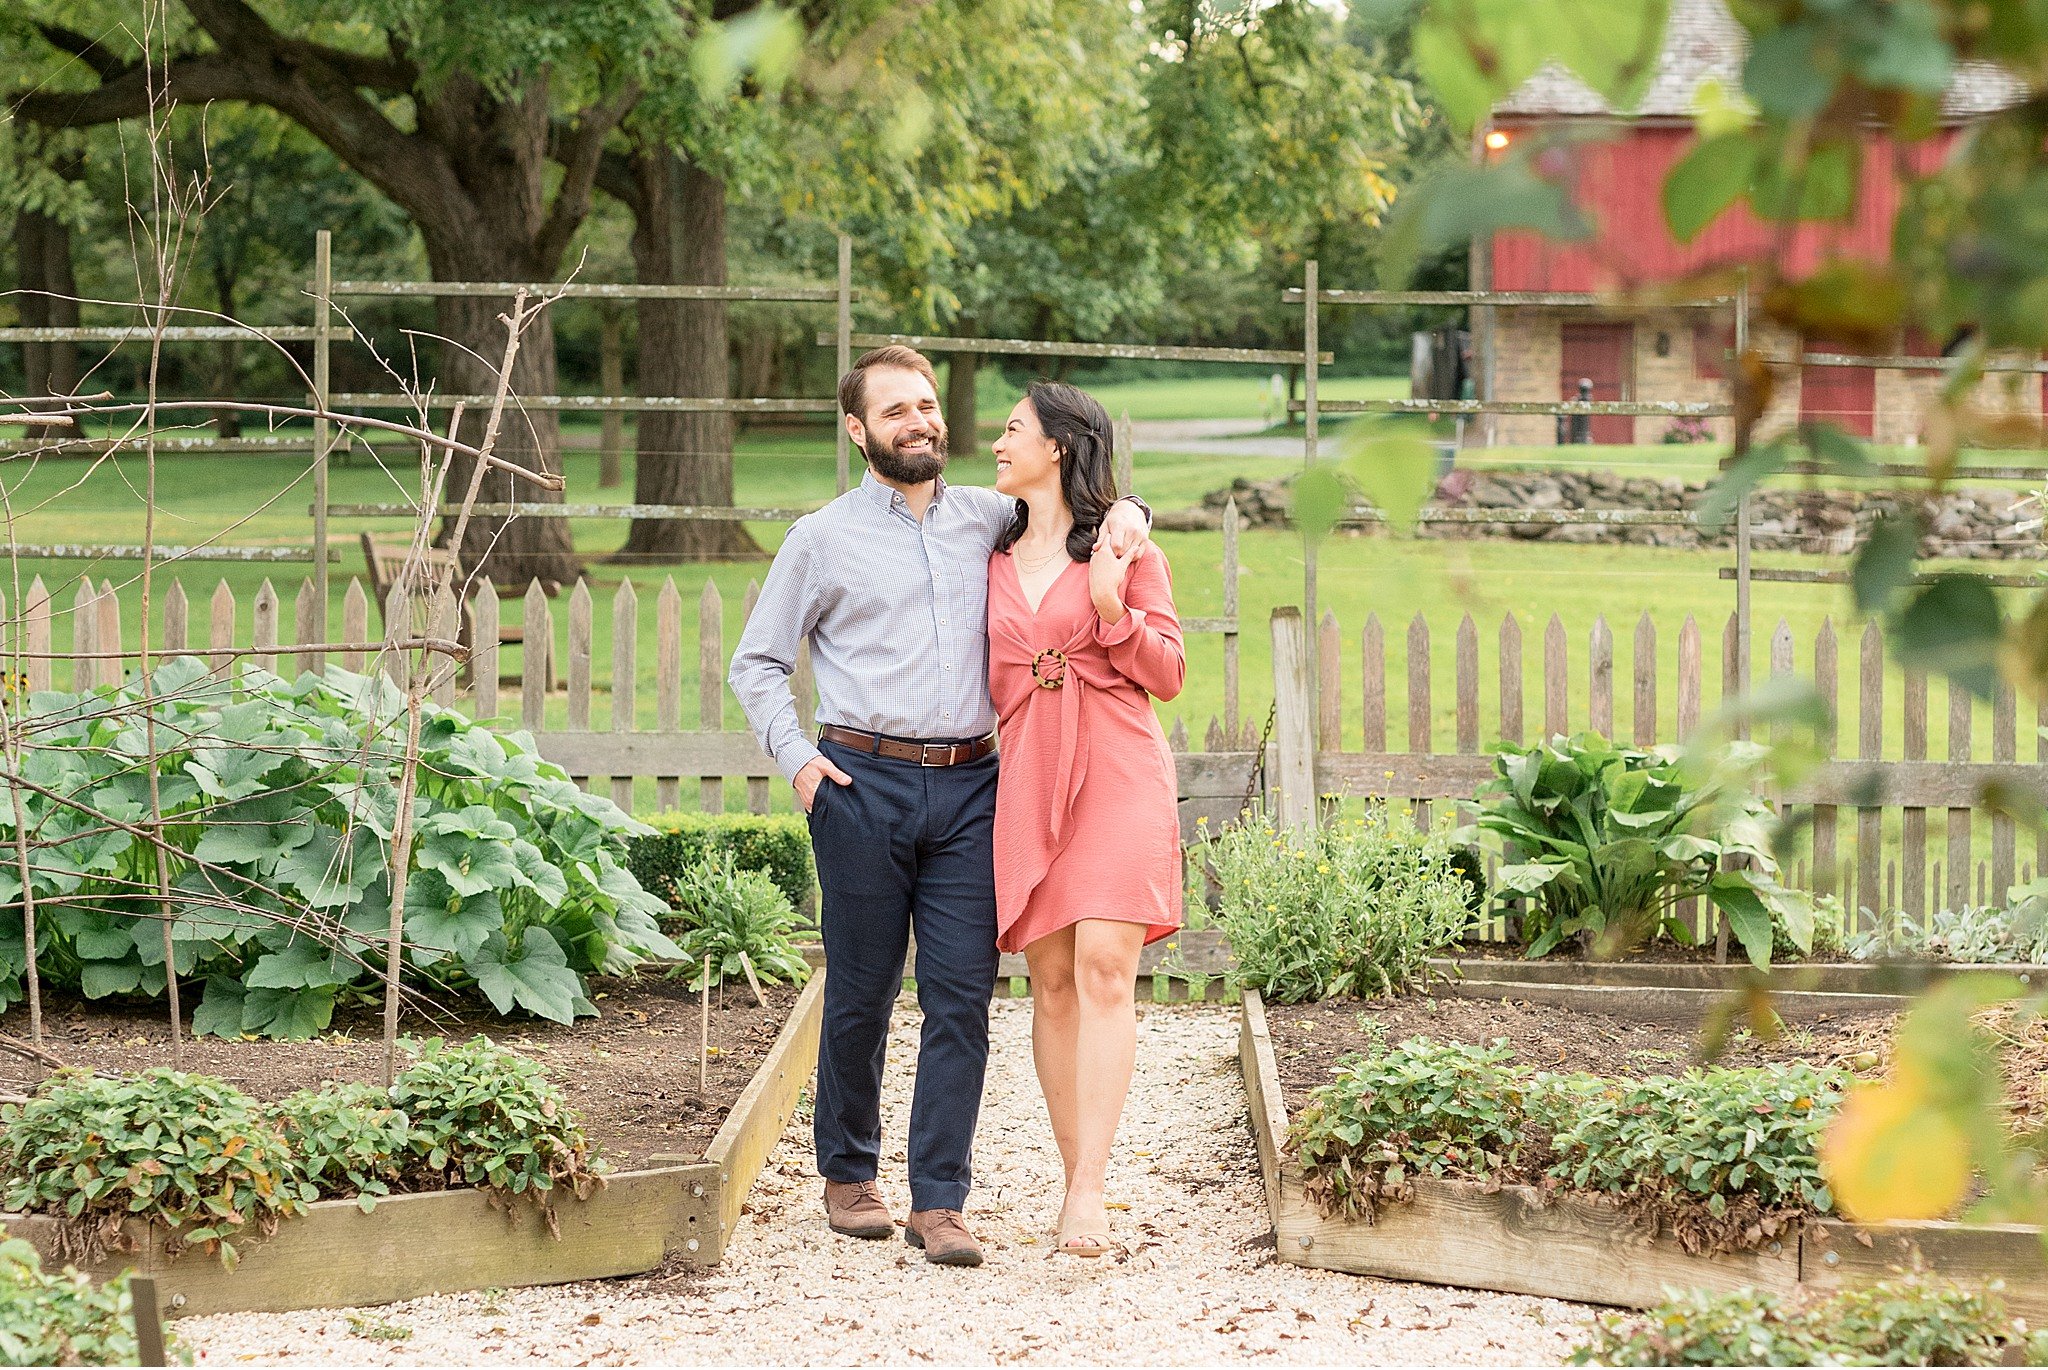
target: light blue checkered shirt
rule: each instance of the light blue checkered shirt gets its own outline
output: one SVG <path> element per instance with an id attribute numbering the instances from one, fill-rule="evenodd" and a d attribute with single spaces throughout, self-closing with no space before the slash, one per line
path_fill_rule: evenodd
<path id="1" fill-rule="evenodd" d="M 815 722 L 916 739 L 960 739 L 986 735 L 997 723 L 988 688 L 986 609 L 989 559 L 997 540 L 1015 518 L 1016 500 L 984 488 L 949 486 L 941 479 L 922 523 L 913 518 L 903 497 L 868 473 L 859 486 L 792 525 L 773 563 L 730 665 L 729 682 L 762 745 L 788 778 L 819 754 L 801 720 L 789 683 L 802 641 L 809 638 L 819 701 Z"/>

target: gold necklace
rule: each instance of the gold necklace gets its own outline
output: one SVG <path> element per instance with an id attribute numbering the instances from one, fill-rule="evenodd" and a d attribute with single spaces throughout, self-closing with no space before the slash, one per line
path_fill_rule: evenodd
<path id="1" fill-rule="evenodd" d="M 1018 551 L 1012 551 L 1015 559 L 1028 573 L 1035 573 L 1050 565 L 1056 558 L 1067 551 L 1063 543 L 1058 545 L 1050 552 L 1035 562 L 1028 560 Z"/>

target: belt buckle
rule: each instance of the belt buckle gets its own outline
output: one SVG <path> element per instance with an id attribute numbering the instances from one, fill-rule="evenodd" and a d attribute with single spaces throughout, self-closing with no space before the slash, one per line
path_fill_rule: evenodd
<path id="1" fill-rule="evenodd" d="M 952 756 L 957 744 L 938 744 L 926 743 L 921 745 L 919 763 L 922 767 L 931 768 L 943 767 L 952 764 Z M 937 761 L 930 759 L 935 751 L 943 751 L 946 755 L 947 760 Z"/>

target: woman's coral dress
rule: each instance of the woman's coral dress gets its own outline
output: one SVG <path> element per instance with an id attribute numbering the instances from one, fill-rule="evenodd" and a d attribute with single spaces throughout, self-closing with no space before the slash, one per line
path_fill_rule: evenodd
<path id="1" fill-rule="evenodd" d="M 991 558 L 988 603 L 991 694 L 999 716 L 1001 764 L 994 835 L 998 946 L 1010 953 L 1086 917 L 1145 923 L 1147 943 L 1165 937 L 1181 925 L 1183 880 L 1175 763 L 1150 701 L 1177 697 L 1185 678 L 1185 656 L 1164 555 L 1150 546 L 1128 569 L 1122 596 L 1128 612 L 1116 625 L 1105 624 L 1093 606 L 1086 563 L 1070 562 L 1032 611 L 1010 552 L 998 552 Z"/>

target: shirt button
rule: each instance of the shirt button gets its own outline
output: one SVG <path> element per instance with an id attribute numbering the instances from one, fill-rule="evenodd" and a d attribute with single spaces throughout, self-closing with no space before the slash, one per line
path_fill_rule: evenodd
<path id="1" fill-rule="evenodd" d="M 950 672 L 951 668 L 951 664 L 949 663 L 944 665 L 943 670 Z"/>

